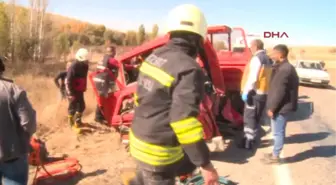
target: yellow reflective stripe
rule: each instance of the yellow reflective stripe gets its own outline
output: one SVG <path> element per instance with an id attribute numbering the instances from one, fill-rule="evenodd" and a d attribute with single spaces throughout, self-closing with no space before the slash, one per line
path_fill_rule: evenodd
<path id="1" fill-rule="evenodd" d="M 178 152 L 182 152 L 182 148 L 179 146 L 172 147 L 164 146 L 166 147 L 150 144 L 140 140 L 134 136 L 132 132 L 130 132 L 130 140 L 132 141 L 131 144 L 134 145 L 138 146 L 138 148 L 141 148 L 144 152 L 153 154 L 154 155 L 161 156 L 163 157 L 168 156 L 171 154 L 177 153 Z"/>
<path id="2" fill-rule="evenodd" d="M 139 160 L 148 164 L 155 165 L 164 165 L 171 164 L 181 159 L 184 155 L 181 146 L 171 147 L 161 146 L 150 144 L 140 140 L 134 136 L 132 132 L 130 132 L 130 147 L 131 155 Z"/>
<path id="3" fill-rule="evenodd" d="M 175 133 L 176 133 L 178 141 L 182 144 L 191 144 L 196 142 L 202 139 L 203 137 L 203 130 L 202 125 L 195 117 L 191 117 L 183 120 L 171 123 L 171 126 Z"/>
<path id="4" fill-rule="evenodd" d="M 147 62 L 143 62 L 140 68 L 140 71 L 145 74 L 151 77 L 163 85 L 169 87 L 171 86 L 174 80 L 174 77 L 173 77 L 167 73 L 160 69 L 152 65 Z"/>
<path id="5" fill-rule="evenodd" d="M 140 161 L 145 162 L 143 163 L 149 164 L 155 166 L 160 166 L 172 164 L 180 160 L 184 157 L 184 154 L 182 153 L 177 153 L 177 155 L 171 157 L 166 159 L 162 159 L 156 156 L 153 156 L 151 155 L 140 151 L 132 145 L 130 145 L 130 152 L 132 156 Z"/>
<path id="6" fill-rule="evenodd" d="M 136 93 L 134 93 L 134 102 L 137 107 L 139 105 L 138 101 L 138 97 Z"/>

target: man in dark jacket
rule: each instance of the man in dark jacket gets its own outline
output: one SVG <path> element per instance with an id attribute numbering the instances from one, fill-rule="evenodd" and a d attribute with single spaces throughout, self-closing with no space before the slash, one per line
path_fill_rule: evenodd
<path id="1" fill-rule="evenodd" d="M 135 103 L 137 106 L 135 110 L 133 123 L 130 133 L 130 153 L 136 161 L 138 166 L 136 179 L 130 184 L 135 185 L 175 185 L 175 177 L 181 173 L 190 172 L 197 167 L 200 167 L 206 185 L 218 185 L 218 175 L 210 160 L 209 150 L 203 138 L 203 130 L 202 125 L 197 118 L 199 113 L 199 107 L 204 95 L 204 74 L 201 68 L 196 61 L 199 52 L 202 47 L 207 34 L 207 25 L 205 17 L 199 8 L 193 5 L 188 4 L 186 5 L 181 5 L 172 10 L 169 16 L 167 24 L 170 41 L 166 44 L 156 50 L 144 60 L 140 68 L 140 72 L 137 81 L 138 84 L 135 97 Z"/>
<path id="2" fill-rule="evenodd" d="M 271 124 L 273 135 L 274 140 L 274 144 L 273 153 L 265 155 L 264 162 L 269 163 L 275 163 L 279 162 L 280 157 L 280 153 L 283 147 L 284 143 L 285 135 L 285 131 L 287 123 L 288 115 L 291 112 L 296 111 L 297 107 L 299 81 L 298 76 L 295 69 L 288 61 L 288 55 L 289 51 L 286 45 L 281 44 L 274 47 L 272 57 L 275 62 L 273 69 L 268 97 L 266 105 L 267 109 L 267 114 L 271 119 Z"/>
<path id="3" fill-rule="evenodd" d="M 70 125 L 78 134 L 81 133 L 82 119 L 82 114 L 85 109 L 84 92 L 86 91 L 87 85 L 87 76 L 89 67 L 88 64 L 88 53 L 87 49 L 82 48 L 77 51 L 76 55 L 76 59 L 68 69 L 66 78 L 65 82 L 67 94 L 69 100 L 68 115 L 68 121 Z"/>
<path id="4" fill-rule="evenodd" d="M 27 185 L 28 181 L 28 158 L 30 138 L 36 130 L 36 113 L 29 101 L 25 90 L 14 84 L 12 80 L 5 79 L 1 74 L 6 70 L 2 60 L 0 58 L 0 135 L 0 184 L 9 185 L 15 184 L 16 185 Z"/>
<path id="5" fill-rule="evenodd" d="M 72 63 L 68 62 L 66 68 L 66 70 L 65 71 L 61 71 L 54 79 L 55 84 L 58 89 L 60 90 L 61 98 L 61 99 L 65 99 L 67 97 L 66 92 L 65 83 L 65 79 L 67 75 L 67 70 L 70 66 L 71 64 Z"/>
<path id="6" fill-rule="evenodd" d="M 106 54 L 105 54 L 103 59 L 97 66 L 97 70 L 102 71 L 100 70 L 104 70 L 106 72 L 102 72 L 96 75 L 94 78 L 95 85 L 100 95 L 105 97 L 108 95 L 109 91 L 113 89 L 115 85 L 115 81 L 112 79 L 110 77 L 108 70 L 112 73 L 115 78 L 118 76 L 119 62 L 114 58 L 116 53 L 116 48 L 113 46 L 109 46 L 106 50 Z M 97 105 L 95 113 L 95 121 L 102 124 L 106 124 L 107 123 L 103 115 L 102 109 L 103 108 L 98 105 Z"/>

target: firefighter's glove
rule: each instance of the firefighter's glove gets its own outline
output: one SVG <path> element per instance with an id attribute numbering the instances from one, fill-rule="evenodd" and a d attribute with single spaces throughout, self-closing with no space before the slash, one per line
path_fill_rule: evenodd
<path id="1" fill-rule="evenodd" d="M 241 95 L 242 100 L 245 102 L 247 102 L 248 96 L 248 94 L 244 93 Z"/>

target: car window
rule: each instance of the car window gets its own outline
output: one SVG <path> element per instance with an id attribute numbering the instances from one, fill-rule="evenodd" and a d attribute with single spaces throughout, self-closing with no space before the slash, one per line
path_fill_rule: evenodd
<path id="1" fill-rule="evenodd" d="M 320 63 L 314 62 L 307 62 L 301 61 L 299 65 L 300 68 L 310 69 L 323 70 L 323 69 Z"/>

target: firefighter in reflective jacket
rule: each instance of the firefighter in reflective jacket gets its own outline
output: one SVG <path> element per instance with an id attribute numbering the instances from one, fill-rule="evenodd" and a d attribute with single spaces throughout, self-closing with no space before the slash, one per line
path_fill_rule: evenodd
<path id="1" fill-rule="evenodd" d="M 68 69 L 66 79 L 65 81 L 67 94 L 69 100 L 68 115 L 68 121 L 70 125 L 77 133 L 81 133 L 81 128 L 80 128 L 83 124 L 81 118 L 83 113 L 85 109 L 84 92 L 86 91 L 87 85 L 87 76 L 89 67 L 88 64 L 88 50 L 81 47 L 77 52 L 75 57 L 76 59 Z"/>
<path id="2" fill-rule="evenodd" d="M 119 62 L 114 58 L 116 53 L 116 48 L 113 46 L 109 46 L 106 50 L 106 54 L 103 59 L 97 66 L 97 71 L 102 71 L 103 69 L 103 72 L 98 73 L 93 79 L 94 82 L 98 92 L 100 96 L 107 97 L 109 92 L 113 91 L 115 88 L 115 80 L 110 77 L 108 70 L 113 74 L 114 78 L 118 77 Z M 106 124 L 106 121 L 104 117 L 102 111 L 102 107 L 98 106 L 97 104 L 95 115 L 95 121 L 102 124 Z"/>
<path id="3" fill-rule="evenodd" d="M 150 55 L 145 60 L 141 65 L 138 80 L 138 85 L 135 96 L 135 102 L 136 106 L 134 120 L 130 132 L 130 153 L 136 160 L 138 165 L 136 176 L 129 184 L 154 185 L 175 185 L 175 177 L 181 173 L 190 172 L 200 166 L 206 184 L 217 184 L 218 178 L 217 172 L 212 165 L 209 156 L 209 150 L 203 138 L 203 132 L 202 125 L 198 120 L 199 108 L 204 92 L 204 74 L 202 70 L 195 60 L 197 56 L 199 48 L 202 47 L 207 31 L 207 22 L 201 10 L 193 5 L 181 5 L 171 11 L 167 24 L 170 40 L 167 44 L 156 50 Z"/>

